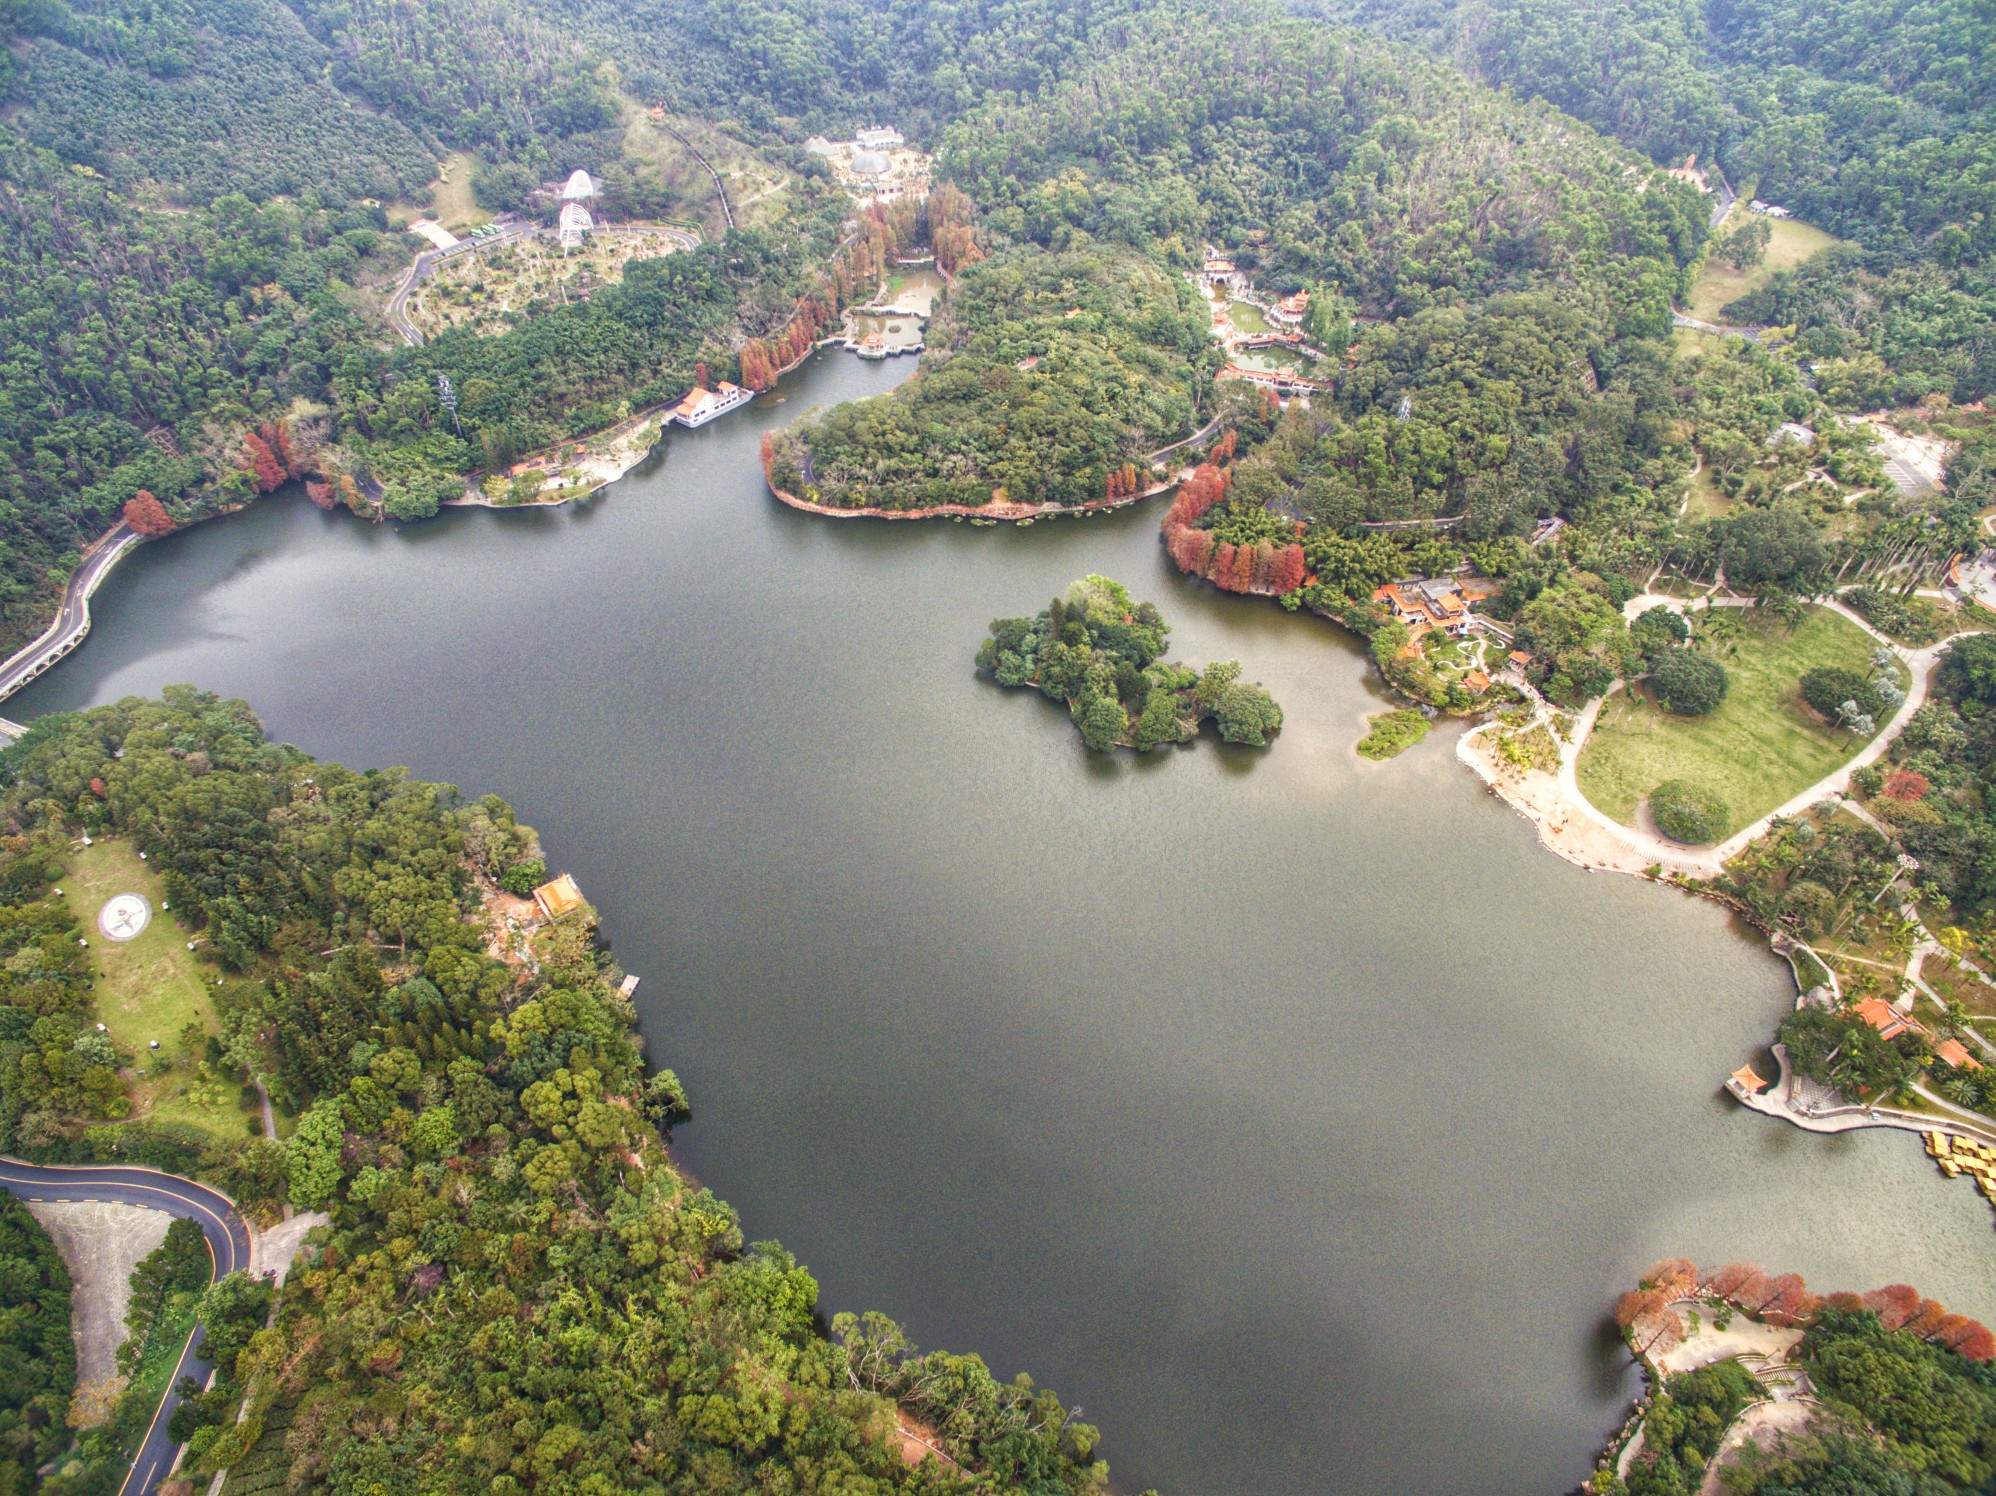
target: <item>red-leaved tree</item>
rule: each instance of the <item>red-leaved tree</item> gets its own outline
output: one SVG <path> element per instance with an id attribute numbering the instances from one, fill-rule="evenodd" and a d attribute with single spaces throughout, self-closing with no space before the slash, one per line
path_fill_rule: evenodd
<path id="1" fill-rule="evenodd" d="M 303 475 L 299 455 L 294 451 L 288 426 L 282 422 L 265 422 L 259 429 L 258 435 L 289 476 L 294 479 Z"/>
<path id="2" fill-rule="evenodd" d="M 287 476 L 284 467 L 265 441 L 256 434 L 245 435 L 242 452 L 243 465 L 251 474 L 259 490 L 268 493 L 281 486 Z"/>
<path id="3" fill-rule="evenodd" d="M 1936 1300 L 1928 1298 L 1922 1300 L 1919 1310 L 1914 1315 L 1903 1327 L 1906 1331 L 1924 1339 L 1937 1338 L 1948 1315 L 1944 1306 Z"/>
<path id="4" fill-rule="evenodd" d="M 1215 544 L 1207 574 L 1208 578 L 1223 589 L 1232 590 L 1237 547 L 1230 543 L 1222 541 Z"/>
<path id="5" fill-rule="evenodd" d="M 1184 574 L 1201 577 L 1207 574 L 1215 544 L 1213 535 L 1208 531 L 1185 527 L 1172 532 L 1168 545 L 1173 560 Z"/>
<path id="6" fill-rule="evenodd" d="M 1807 1289 L 1803 1279 L 1798 1274 L 1786 1273 L 1769 1280 L 1766 1294 L 1760 1306 L 1761 1317 L 1772 1323 L 1790 1325 L 1798 1323 L 1813 1314 L 1817 1306 L 1817 1300 Z"/>
<path id="7" fill-rule="evenodd" d="M 1706 1277 L 1705 1282 L 1708 1291 L 1715 1297 L 1726 1300 L 1734 1300 L 1742 1285 L 1751 1279 L 1764 1277 L 1762 1270 L 1753 1263 L 1735 1262 L 1715 1270 Z"/>
<path id="8" fill-rule="evenodd" d="M 1992 1336 L 1990 1329 L 1979 1322 L 1970 1320 L 1947 1343 L 1951 1349 L 1969 1359 L 1979 1361 L 1989 1361 L 1996 1358 L 1996 1336 Z"/>
<path id="9" fill-rule="evenodd" d="M 1303 585 L 1307 572 L 1307 565 L 1304 550 L 1300 545 L 1290 544 L 1276 551 L 1269 578 L 1269 586 L 1278 595 L 1286 595 Z"/>
<path id="10" fill-rule="evenodd" d="M 1930 787 L 1927 778 L 1916 770 L 1902 769 L 1892 774 L 1885 782 L 1882 792 L 1885 797 L 1901 802 L 1912 803 L 1921 800 L 1927 793 Z"/>
<path id="11" fill-rule="evenodd" d="M 173 520 L 158 499 L 148 490 L 140 489 L 123 505 L 123 518 L 126 525 L 138 534 L 150 537 L 158 537 L 171 533 L 176 527 Z"/>
<path id="12" fill-rule="evenodd" d="M 1920 1311 L 1921 1295 L 1909 1285 L 1893 1284 L 1863 1294 L 1863 1306 L 1875 1313 L 1887 1329 L 1900 1329 Z"/>

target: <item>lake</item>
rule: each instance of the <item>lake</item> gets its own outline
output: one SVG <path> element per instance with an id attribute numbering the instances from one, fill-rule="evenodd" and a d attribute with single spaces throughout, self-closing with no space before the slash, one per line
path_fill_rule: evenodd
<path id="1" fill-rule="evenodd" d="M 1365 713 L 1385 708 L 1362 652 L 1330 624 L 1181 579 L 1156 542 L 1163 503 L 1025 528 L 823 520 L 771 500 L 756 466 L 759 434 L 810 406 L 888 389 L 914 368 L 826 353 L 741 414 L 666 441 L 641 470 L 577 509 L 456 512 L 411 528 L 378 527 L 283 496 L 138 550 L 101 590 L 88 643 L 4 709 L 15 720 L 188 681 L 254 702 L 273 735 L 355 766 L 390 764 L 510 799 L 602 912 L 637 991 L 651 1054 L 685 1079 L 696 1110 L 675 1151 L 743 1215 L 749 1239 L 780 1238 L 817 1272 L 825 1313 L 875 1306 L 903 1320 L 918 1344 L 980 1351 L 1004 1377 L 1026 1368 L 1101 1426 L 1118 1488 L 1206 1496 L 1561 1492 L 1583 1477 L 1634 1388 L 1606 1317 L 1616 1295 L 1655 1258 L 1753 1259 L 1827 1289 L 1908 1281 L 1963 1312 L 1996 1319 L 1990 1210 L 1966 1181 L 1943 1180 L 1909 1133 L 1817 1138 L 1740 1110 L 1719 1088 L 1793 1000 L 1787 969 L 1712 903 L 1562 863 L 1453 759 L 1454 728 L 1384 765 L 1354 756 Z M 1198 743 L 1146 759 L 1089 757 L 1061 710 L 976 678 L 970 662 L 990 618 L 1032 611 L 1088 571 L 1112 575 L 1164 609 L 1178 661 L 1235 657 L 1283 703 L 1288 725 L 1266 753 Z"/>

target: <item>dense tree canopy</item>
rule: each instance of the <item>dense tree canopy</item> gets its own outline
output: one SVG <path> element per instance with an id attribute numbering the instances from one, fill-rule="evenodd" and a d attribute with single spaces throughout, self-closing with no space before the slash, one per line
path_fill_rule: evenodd
<path id="1" fill-rule="evenodd" d="M 1854 376 L 1823 387 L 1848 407 L 1914 399 L 1930 388 L 1970 403 L 1996 388 L 1989 330 L 1996 325 L 1996 96 L 1987 85 L 1996 63 L 1996 20 L 1970 0 L 1836 0 L 1820 5 L 1791 0 L 1624 0 L 1578 7 L 1560 0 L 1291 0 L 1294 8 L 1418 41 L 1460 62 L 1475 78 L 1549 101 L 1653 157 L 1673 164 L 1692 154 L 1720 166 L 1741 187 L 1860 244 L 1860 251 L 1825 257 L 1728 311 L 1745 321 L 1806 323 L 1811 356 L 1858 362 Z"/>
<path id="2" fill-rule="evenodd" d="M 34 1489 L 37 1470 L 62 1451 L 69 1441 L 67 1417 L 77 1369 L 70 1328 L 71 1286 L 69 1275 L 49 1236 L 15 1197 L 0 1194 L 0 1355 L 4 1355 L 6 1371 L 0 1378 L 0 1489 L 21 1493 Z"/>
<path id="3" fill-rule="evenodd" d="M 1031 686 L 1067 706 L 1089 749 L 1100 752 L 1127 745 L 1146 752 L 1195 737 L 1201 721 L 1213 718 L 1223 741 L 1261 747 L 1282 724 L 1282 711 L 1262 686 L 1242 681 L 1239 661 L 1215 662 L 1201 672 L 1164 662 L 1168 629 L 1152 603 L 1134 603 L 1121 585 L 1102 576 L 1080 579 L 1036 617 L 994 620 L 977 656 L 978 666 L 1003 686 Z"/>
<path id="4" fill-rule="evenodd" d="M 814 500 L 846 507 L 914 508 L 946 503 L 982 505 L 997 497 L 1012 503 L 1078 504 L 1105 497 L 1112 473 L 1191 432 L 1210 399 L 1216 356 L 1192 288 L 1135 254 L 1100 249 L 1052 254 L 1024 248 L 966 269 L 928 332 L 921 377 L 883 397 L 841 405 L 781 440 L 773 480 Z"/>
<path id="5" fill-rule="evenodd" d="M 1728 677 L 1723 667 L 1717 661 L 1688 649 L 1667 649 L 1651 656 L 1649 662 L 1649 683 L 1659 702 L 1668 710 L 1683 715 L 1704 715 L 1716 709 L 1724 700 L 1728 687 Z"/>

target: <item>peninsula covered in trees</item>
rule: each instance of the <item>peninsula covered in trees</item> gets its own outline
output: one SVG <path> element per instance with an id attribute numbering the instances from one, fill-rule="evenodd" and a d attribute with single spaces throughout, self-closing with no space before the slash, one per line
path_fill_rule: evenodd
<path id="1" fill-rule="evenodd" d="M 586 907 L 549 920 L 522 948 L 498 945 L 487 901 L 534 868 L 539 847 L 505 804 L 391 771 L 355 772 L 267 741 L 248 707 L 183 688 L 78 714 L 45 716 L 0 756 L 0 1150 L 39 1162 L 147 1164 L 208 1179 L 268 1219 L 286 1202 L 332 1215 L 323 1247 L 279 1289 L 232 1274 L 208 1290 L 201 1310 L 217 1380 L 175 1416 L 192 1479 L 229 1469 L 231 1487 L 365 1492 L 567 1490 L 933 1492 L 977 1487 L 1083 1496 L 1105 1488 L 1093 1430 L 1028 1381 L 999 1382 L 976 1356 L 917 1351 L 884 1316 L 818 1318 L 818 1284 L 775 1242 L 746 1243 L 736 1213 L 673 1165 L 661 1130 L 687 1111 L 677 1079 L 641 1060 L 631 1008 Z M 236 1085 L 258 1079 L 296 1122 L 283 1142 L 132 1114 L 119 1069 L 133 1066 L 95 1022 L 93 953 L 52 885 L 82 831 L 136 843 L 163 878 L 173 915 L 199 930 L 221 1025 L 198 1060 Z M 68 1443 L 67 1281 L 45 1242 L 11 1203 L 0 1208 L 1 1298 L 15 1369 L 0 1400 L 0 1471 L 35 1468 Z M 46 1489 L 75 1496 L 116 1489 L 124 1465 L 113 1431 L 94 1431 Z M 927 1425 L 946 1464 L 906 1462 L 896 1424 L 905 1415 Z"/>
<path id="2" fill-rule="evenodd" d="M 996 619 L 977 655 L 977 665 L 1003 687 L 1032 687 L 1068 708 L 1089 749 L 1102 753 L 1121 746 L 1150 751 L 1194 738 L 1202 721 L 1213 719 L 1224 742 L 1260 747 L 1282 726 L 1282 711 L 1262 686 L 1242 681 L 1239 662 L 1215 662 L 1201 672 L 1163 661 L 1169 628 L 1153 603 L 1133 603 L 1125 587 L 1107 578 L 1093 574 L 1080 580 L 1033 618 Z"/>
<path id="3" fill-rule="evenodd" d="M 1812 1293 L 1798 1273 L 1771 1274 L 1747 1262 L 1705 1271 L 1682 1259 L 1656 1264 L 1616 1305 L 1615 1323 L 1641 1365 L 1649 1388 L 1644 1402 L 1584 1490 L 1592 1496 L 1681 1496 L 1702 1487 L 1743 1496 L 1933 1496 L 1987 1490 L 1996 1472 L 1996 1342 L 1988 1328 L 1901 1283 L 1868 1292 Z"/>

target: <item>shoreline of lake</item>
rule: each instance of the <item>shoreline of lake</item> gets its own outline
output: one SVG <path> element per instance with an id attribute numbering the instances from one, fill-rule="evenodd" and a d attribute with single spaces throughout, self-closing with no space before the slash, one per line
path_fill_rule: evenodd
<path id="1" fill-rule="evenodd" d="M 751 408 L 698 443 L 672 443 L 612 501 L 499 525 L 467 513 L 440 526 L 352 527 L 302 505 L 278 505 L 126 576 L 76 683 L 35 691 L 45 709 L 196 678 L 259 702 L 274 731 L 349 762 L 412 762 L 425 777 L 489 786 L 533 810 L 552 847 L 602 899 L 629 968 L 672 975 L 640 990 L 645 1029 L 703 1102 L 674 1153 L 821 1272 L 828 1305 L 889 1304 L 929 1343 L 968 1345 L 1092 1399 L 1132 1480 L 1222 1491 L 1311 1489 L 1305 1467 L 1367 1489 L 1557 1489 L 1584 1470 L 1626 1406 L 1622 1361 L 1588 1339 L 1602 1295 L 1655 1255 L 1792 1261 L 1824 1281 L 1933 1280 L 1949 1298 L 1986 1259 L 1986 1214 L 1970 1224 L 1875 1135 L 1796 1160 L 1787 1129 L 1749 1128 L 1711 1084 L 1792 1000 L 1792 979 L 1765 969 L 1765 941 L 1685 904 L 1572 879 L 1528 845 L 1431 749 L 1384 773 L 1349 754 L 1360 710 L 1379 710 L 1362 652 L 1275 609 L 1234 609 L 1158 564 L 1154 525 L 1135 515 L 1003 538 L 811 525 L 768 503 L 739 469 L 775 412 Z M 1016 596 L 1087 570 L 1145 578 L 1180 598 L 1177 642 L 1199 657 L 1250 656 L 1294 714 L 1292 751 L 1245 764 L 1231 749 L 1084 767 L 1066 722 L 1041 726 L 1035 701 L 965 690 L 960 656 L 933 662 L 935 637 L 972 637 Z M 1502 1303 L 1539 1348 L 1496 1379 L 1523 1432 L 1494 1458 L 1470 1437 L 1440 1443 L 1429 1475 L 1375 1450 L 1376 1387 L 1444 1427 L 1474 1427 L 1474 1366 L 1512 1342 L 1469 1333 L 1438 1353 L 1415 1279 L 1444 1270 Z M 1275 952 L 1254 985 L 1216 1004 L 1235 960 L 1223 949 L 1142 956 L 1089 935 L 986 942 L 1044 915 L 1048 876 L 1122 902 L 1200 900 L 1239 948 Z M 564 667 L 519 701 L 517 662 L 477 643 L 564 596 L 589 593 L 616 611 L 564 641 Z M 1283 1375 L 1210 1380 L 1211 1335 L 1172 1319 L 1120 1329 L 1128 1304 L 1192 1290 L 1229 1348 L 1272 1345 Z M 1181 1121 L 1181 1098 L 1150 1080 L 1220 1061 L 1255 1080 L 1224 1136 Z M 824 1149 L 799 1114 L 830 1064 L 888 1102 Z M 1124 1269 L 1170 1169 L 1194 1171 L 1174 1197 L 1194 1240 L 1184 1265 Z M 1250 1404 L 1294 1436 L 1231 1483 L 1203 1451 Z M 1456 1059 L 1499 1047 L 1503 1081 L 1559 1095 L 1565 1124 L 1499 1116 L 1501 1096 Z M 990 1213 L 999 1278 L 920 1234 L 937 1210 Z M 1374 1129 L 1368 1075 L 1338 1056 L 1391 1052 L 1422 1106 Z M 1316 1286 L 1250 1285 L 1226 1269 L 1276 1232 Z M 986 1113 L 1023 1107 L 1048 1117 L 1043 1144 L 1022 1157 L 978 1146 Z M 852 775 L 849 764 L 906 720 L 937 736 L 896 776 Z M 1447 927 L 1406 902 L 1463 872 L 1482 881 Z M 877 392 L 872 366 L 824 360 L 805 392 Z M 1354 1328 L 1346 1282 L 1370 1272 L 1400 1313 Z M 1030 1346 L 1067 1293 L 1104 1306 Z M 743 550 L 723 575 L 694 542 L 727 526 Z M 551 778 L 538 728 L 553 720 L 578 770 Z M 1639 1203 L 1616 1185 L 1654 1147 L 1664 1162 Z M 366 698 L 391 648 L 402 676 L 392 704 Z M 940 1173 L 905 1152 L 911 1127 L 938 1138 Z M 810 608 L 814 623 L 753 631 L 780 606 Z M 1072 1234 L 1056 1272 L 1034 1274 L 1053 1230 Z M 1433 1191 L 1456 1200 L 1440 1232 L 1418 1200 Z M 1373 889 L 1363 919 L 1335 912 L 1358 883 Z M 1874 1221 L 1892 1213 L 1923 1227 L 1909 1242 Z M 862 919 L 882 934 L 865 942 L 825 933 Z M 643 565 L 643 585 L 604 586 L 605 572 Z M 1366 1241 L 1395 1245 L 1396 1267 L 1374 1261 Z M 1554 1010 L 1559 1054 L 1539 1059 Z M 366 612 L 364 635 L 330 625 Z M 1555 1181 L 1529 1162 L 1565 1158 Z"/>

